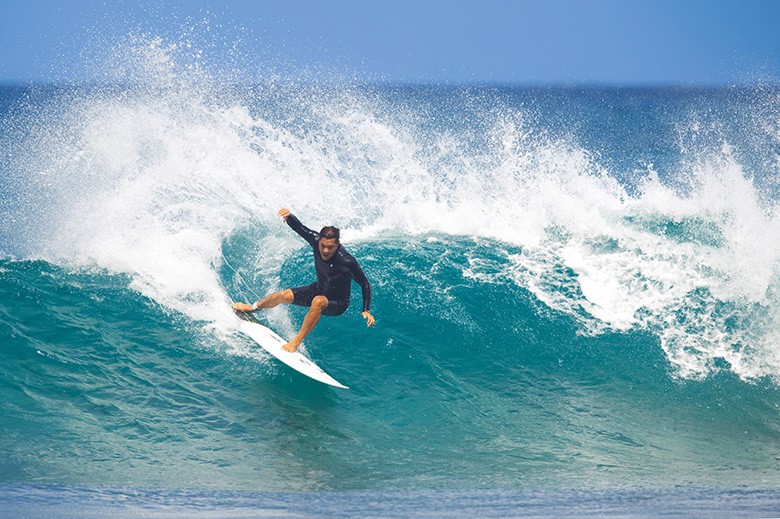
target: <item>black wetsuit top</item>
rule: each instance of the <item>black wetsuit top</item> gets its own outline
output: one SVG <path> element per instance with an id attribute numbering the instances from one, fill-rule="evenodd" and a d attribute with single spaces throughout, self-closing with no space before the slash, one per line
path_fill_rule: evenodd
<path id="1" fill-rule="evenodd" d="M 333 302 L 340 302 L 345 308 L 349 304 L 351 289 L 351 280 L 353 279 L 362 287 L 363 311 L 369 311 L 371 298 L 371 287 L 369 282 L 355 258 L 340 244 L 335 253 L 328 261 L 323 260 L 319 251 L 319 241 L 320 237 L 318 233 L 304 226 L 294 215 L 290 214 L 286 221 L 289 226 L 309 243 L 313 249 L 317 279 L 316 286 L 318 292 Z"/>

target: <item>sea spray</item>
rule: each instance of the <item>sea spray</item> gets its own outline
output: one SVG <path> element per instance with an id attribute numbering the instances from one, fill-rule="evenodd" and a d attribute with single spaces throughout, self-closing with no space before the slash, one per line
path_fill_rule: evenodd
<path id="1" fill-rule="evenodd" d="M 678 160 L 661 171 L 611 172 L 599 163 L 598 154 L 582 147 L 578 133 L 543 124 L 543 109 L 513 106 L 505 92 L 475 94 L 467 90 L 422 100 L 412 98 L 391 104 L 378 89 L 288 84 L 275 91 L 273 83 L 247 89 L 217 81 L 177 46 L 138 37 L 124 54 L 126 86 L 65 90 L 6 125 L 31 125 L 28 133 L 9 132 L 4 145 L 11 149 L 7 193 L 13 192 L 6 252 L 75 267 L 94 267 L 130 276 L 131 287 L 165 307 L 220 329 L 229 324 L 228 299 L 235 298 L 220 273 L 225 239 L 251 228 L 252 257 L 233 258 L 244 277 L 259 271 L 278 281 L 284 258 L 294 254 L 299 244 L 274 217 L 275 209 L 286 204 L 311 225 L 335 223 L 345 228 L 345 241 L 374 242 L 398 238 L 414 241 L 436 234 L 494 241 L 504 251 L 502 263 L 483 276 L 478 258 L 460 267 L 463 276 L 484 281 L 507 278 L 549 306 L 576 318 L 585 334 L 638 329 L 654 332 L 677 376 L 702 377 L 716 370 L 719 360 L 746 379 L 780 374 L 775 345 L 778 239 L 775 199 L 767 199 L 738 161 L 721 123 L 708 133 L 696 122 Z M 461 121 L 459 126 L 438 128 L 425 118 Z M 451 117 L 460 98 L 472 117 Z M 259 291 L 282 288 L 260 281 Z M 776 101 L 765 93 L 763 107 Z M 772 136 L 770 113 L 766 134 Z"/>

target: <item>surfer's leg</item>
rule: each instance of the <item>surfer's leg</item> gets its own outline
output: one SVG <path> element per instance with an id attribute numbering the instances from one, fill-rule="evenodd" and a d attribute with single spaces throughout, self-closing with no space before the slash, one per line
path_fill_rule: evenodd
<path id="1" fill-rule="evenodd" d="M 313 298 L 310 308 L 304 319 L 301 329 L 293 339 L 283 346 L 284 351 L 294 352 L 299 347 L 303 340 L 317 324 L 323 312 L 329 306 L 329 301 L 326 296 L 319 295 Z"/>
<path id="2" fill-rule="evenodd" d="M 232 305 L 233 309 L 242 312 L 250 313 L 260 309 L 272 308 L 280 304 L 293 304 L 294 296 L 292 289 L 287 289 L 270 294 L 258 301 L 254 305 L 242 303 L 236 303 Z"/>
<path id="3" fill-rule="evenodd" d="M 272 308 L 281 304 L 292 304 L 294 297 L 292 289 L 285 289 L 268 295 L 256 303 L 257 309 L 263 309 Z"/>

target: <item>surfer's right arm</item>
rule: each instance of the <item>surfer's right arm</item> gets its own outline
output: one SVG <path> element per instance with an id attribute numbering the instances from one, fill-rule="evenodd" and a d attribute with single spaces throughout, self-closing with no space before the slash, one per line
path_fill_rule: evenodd
<path id="1" fill-rule="evenodd" d="M 289 227 L 291 228 L 312 246 L 316 248 L 318 233 L 306 227 L 286 208 L 282 208 L 277 213 L 277 215 L 282 217 Z"/>

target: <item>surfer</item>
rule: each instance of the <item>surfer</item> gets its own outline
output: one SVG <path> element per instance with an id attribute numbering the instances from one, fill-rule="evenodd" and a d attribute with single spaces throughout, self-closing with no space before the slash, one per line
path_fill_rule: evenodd
<path id="1" fill-rule="evenodd" d="M 281 208 L 277 214 L 313 248 L 317 281 L 309 285 L 284 290 L 270 294 L 251 305 L 243 303 L 237 303 L 232 306 L 237 311 L 248 312 L 275 307 L 280 304 L 292 304 L 310 307 L 300 330 L 294 338 L 283 346 L 284 351 L 294 352 L 319 321 L 321 315 L 332 316 L 342 315 L 350 303 L 351 280 L 354 279 L 362 287 L 363 308 L 362 315 L 367 321 L 368 327 L 374 326 L 375 320 L 370 312 L 371 286 L 357 261 L 340 243 L 340 233 L 338 228 L 330 226 L 323 227 L 319 233 L 307 228 L 286 208 Z"/>

